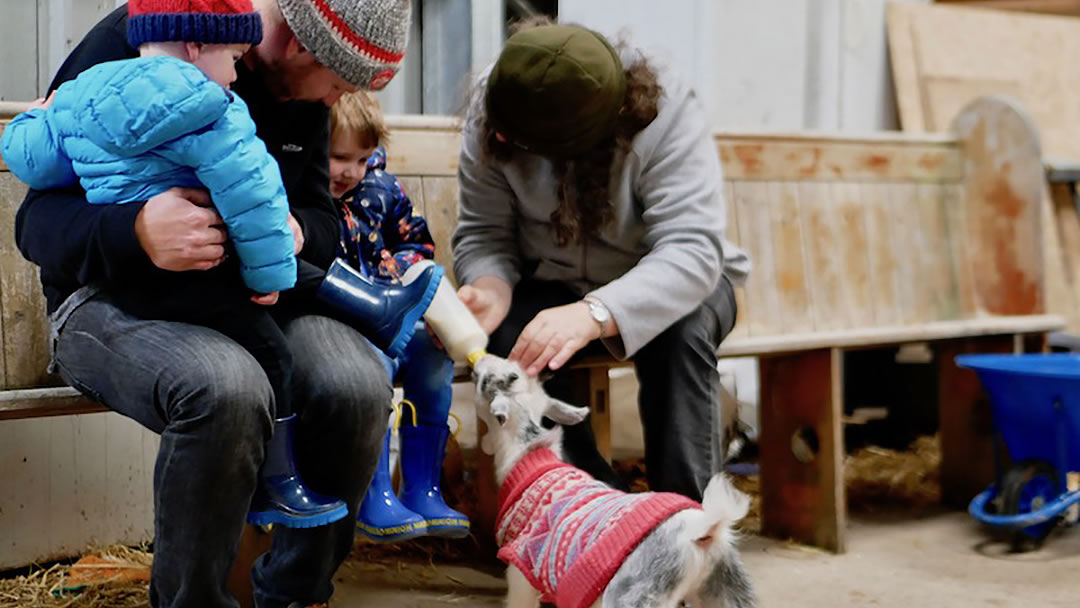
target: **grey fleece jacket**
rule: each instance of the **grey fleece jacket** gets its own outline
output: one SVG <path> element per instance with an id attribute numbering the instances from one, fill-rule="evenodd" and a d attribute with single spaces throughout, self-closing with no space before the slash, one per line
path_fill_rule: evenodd
<path id="1" fill-rule="evenodd" d="M 726 219 L 723 174 L 716 147 L 699 101 L 691 88 L 669 75 L 659 75 L 664 92 L 656 119 L 635 137 L 626 158 L 616 158 L 611 191 L 615 208 L 614 218 L 597 237 L 558 248 L 550 216 L 558 206 L 553 165 L 546 159 L 517 149 L 509 162 L 484 161 L 476 117 L 483 105 L 474 99 L 464 128 L 459 170 L 460 201 L 459 220 L 452 241 L 455 275 L 462 286 L 484 276 L 497 276 L 513 286 L 522 278 L 522 267 L 537 266 L 532 278 L 567 283 L 577 294 L 594 296 L 608 307 L 619 327 L 620 337 L 606 341 L 609 351 L 618 358 L 628 358 L 677 321 L 699 307 L 714 290 L 723 274 L 736 285 L 742 285 L 751 268 L 748 256 L 725 239 Z"/>

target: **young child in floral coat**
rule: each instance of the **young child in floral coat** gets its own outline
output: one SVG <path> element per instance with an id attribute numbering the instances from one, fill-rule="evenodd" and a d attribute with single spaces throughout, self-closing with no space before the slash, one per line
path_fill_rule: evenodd
<path id="1" fill-rule="evenodd" d="M 469 520 L 444 503 L 439 485 L 442 462 L 449 431 L 447 423 L 452 397 L 453 362 L 422 327 L 418 327 L 399 358 L 383 357 L 390 378 L 401 377 L 407 406 L 400 416 L 402 486 L 400 496 L 394 495 L 389 470 L 389 431 L 377 470 L 357 517 L 357 528 L 374 542 L 394 542 L 422 535 L 465 537 L 469 532 Z M 331 193 L 338 201 L 342 219 L 342 235 L 339 256 L 367 278 L 397 284 L 409 268 L 417 264 L 430 264 L 436 250 L 425 220 L 416 211 L 398 179 L 387 171 L 387 159 L 384 147 L 388 135 L 377 101 L 366 91 L 345 96 L 332 108 Z"/>

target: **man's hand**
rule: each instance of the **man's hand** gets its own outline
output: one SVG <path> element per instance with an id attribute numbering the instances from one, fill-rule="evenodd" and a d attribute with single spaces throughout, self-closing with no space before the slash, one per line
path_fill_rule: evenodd
<path id="1" fill-rule="evenodd" d="M 298 256 L 303 248 L 305 241 L 302 229 L 299 223 L 291 213 L 288 215 L 288 223 L 293 233 L 294 239 L 294 254 Z"/>
<path id="2" fill-rule="evenodd" d="M 205 270 L 215 267 L 224 260 L 226 235 L 221 218 L 211 205 L 209 194 L 205 190 L 186 188 L 173 188 L 151 198 L 137 215 L 135 229 L 137 240 L 154 265 L 162 269 L 174 271 Z"/>
<path id="3" fill-rule="evenodd" d="M 473 314 L 485 332 L 489 335 L 502 323 L 508 313 L 512 297 L 512 289 L 508 283 L 502 279 L 492 276 L 485 276 L 477 279 L 471 284 L 463 286 L 458 290 L 458 297 Z"/>
<path id="4" fill-rule="evenodd" d="M 279 292 L 275 291 L 268 294 L 255 294 L 251 296 L 251 302 L 265 306 L 271 306 L 277 303 L 279 296 Z"/>
<path id="5" fill-rule="evenodd" d="M 559 369 L 578 351 L 590 342 L 601 337 L 601 328 L 590 314 L 588 306 L 584 301 L 543 310 L 524 328 L 510 354 L 509 359 L 518 361 L 528 375 L 535 376 L 548 367 L 553 371 Z"/>

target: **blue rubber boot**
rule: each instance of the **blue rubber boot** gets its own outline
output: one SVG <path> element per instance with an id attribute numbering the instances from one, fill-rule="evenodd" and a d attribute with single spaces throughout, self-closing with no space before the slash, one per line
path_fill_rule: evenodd
<path id="1" fill-rule="evenodd" d="M 329 524 L 348 516 L 348 509 L 343 501 L 318 494 L 304 485 L 297 471 L 294 456 L 294 440 L 296 415 L 276 420 L 274 434 L 267 446 L 266 458 L 260 471 L 260 476 L 247 521 L 255 525 L 264 525 L 276 524 L 294 528 L 312 528 Z"/>
<path id="2" fill-rule="evenodd" d="M 440 480 L 446 443 L 449 436 L 449 427 L 444 424 L 439 426 L 420 425 L 416 426 L 401 426 L 399 432 L 401 439 L 402 505 L 426 519 L 428 536 L 463 538 L 468 536 L 470 527 L 468 518 L 463 514 L 449 507 L 443 499 L 440 487 Z"/>
<path id="3" fill-rule="evenodd" d="M 425 535 L 427 525 L 423 517 L 407 509 L 399 500 L 392 486 L 392 480 L 389 470 L 389 448 L 391 431 L 387 431 L 379 461 L 370 485 L 357 514 L 356 529 L 373 542 L 386 543 L 398 542 Z"/>
<path id="4" fill-rule="evenodd" d="M 317 291 L 317 298 L 332 309 L 338 318 L 356 328 L 378 348 L 393 358 L 399 357 L 414 334 L 416 325 L 430 305 L 444 273 L 443 268 L 427 260 L 410 266 L 403 277 L 401 285 L 370 279 L 340 260 L 336 258 Z"/>

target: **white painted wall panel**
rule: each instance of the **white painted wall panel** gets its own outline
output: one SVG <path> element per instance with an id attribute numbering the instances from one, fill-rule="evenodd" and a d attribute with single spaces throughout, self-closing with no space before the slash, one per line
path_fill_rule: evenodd
<path id="1" fill-rule="evenodd" d="M 152 535 L 152 481 L 158 438 L 132 421 L 116 414 L 110 413 L 0 422 L 0 569 L 22 566 L 38 561 L 77 554 L 89 546 L 116 543 L 136 543 L 149 540 Z"/>

